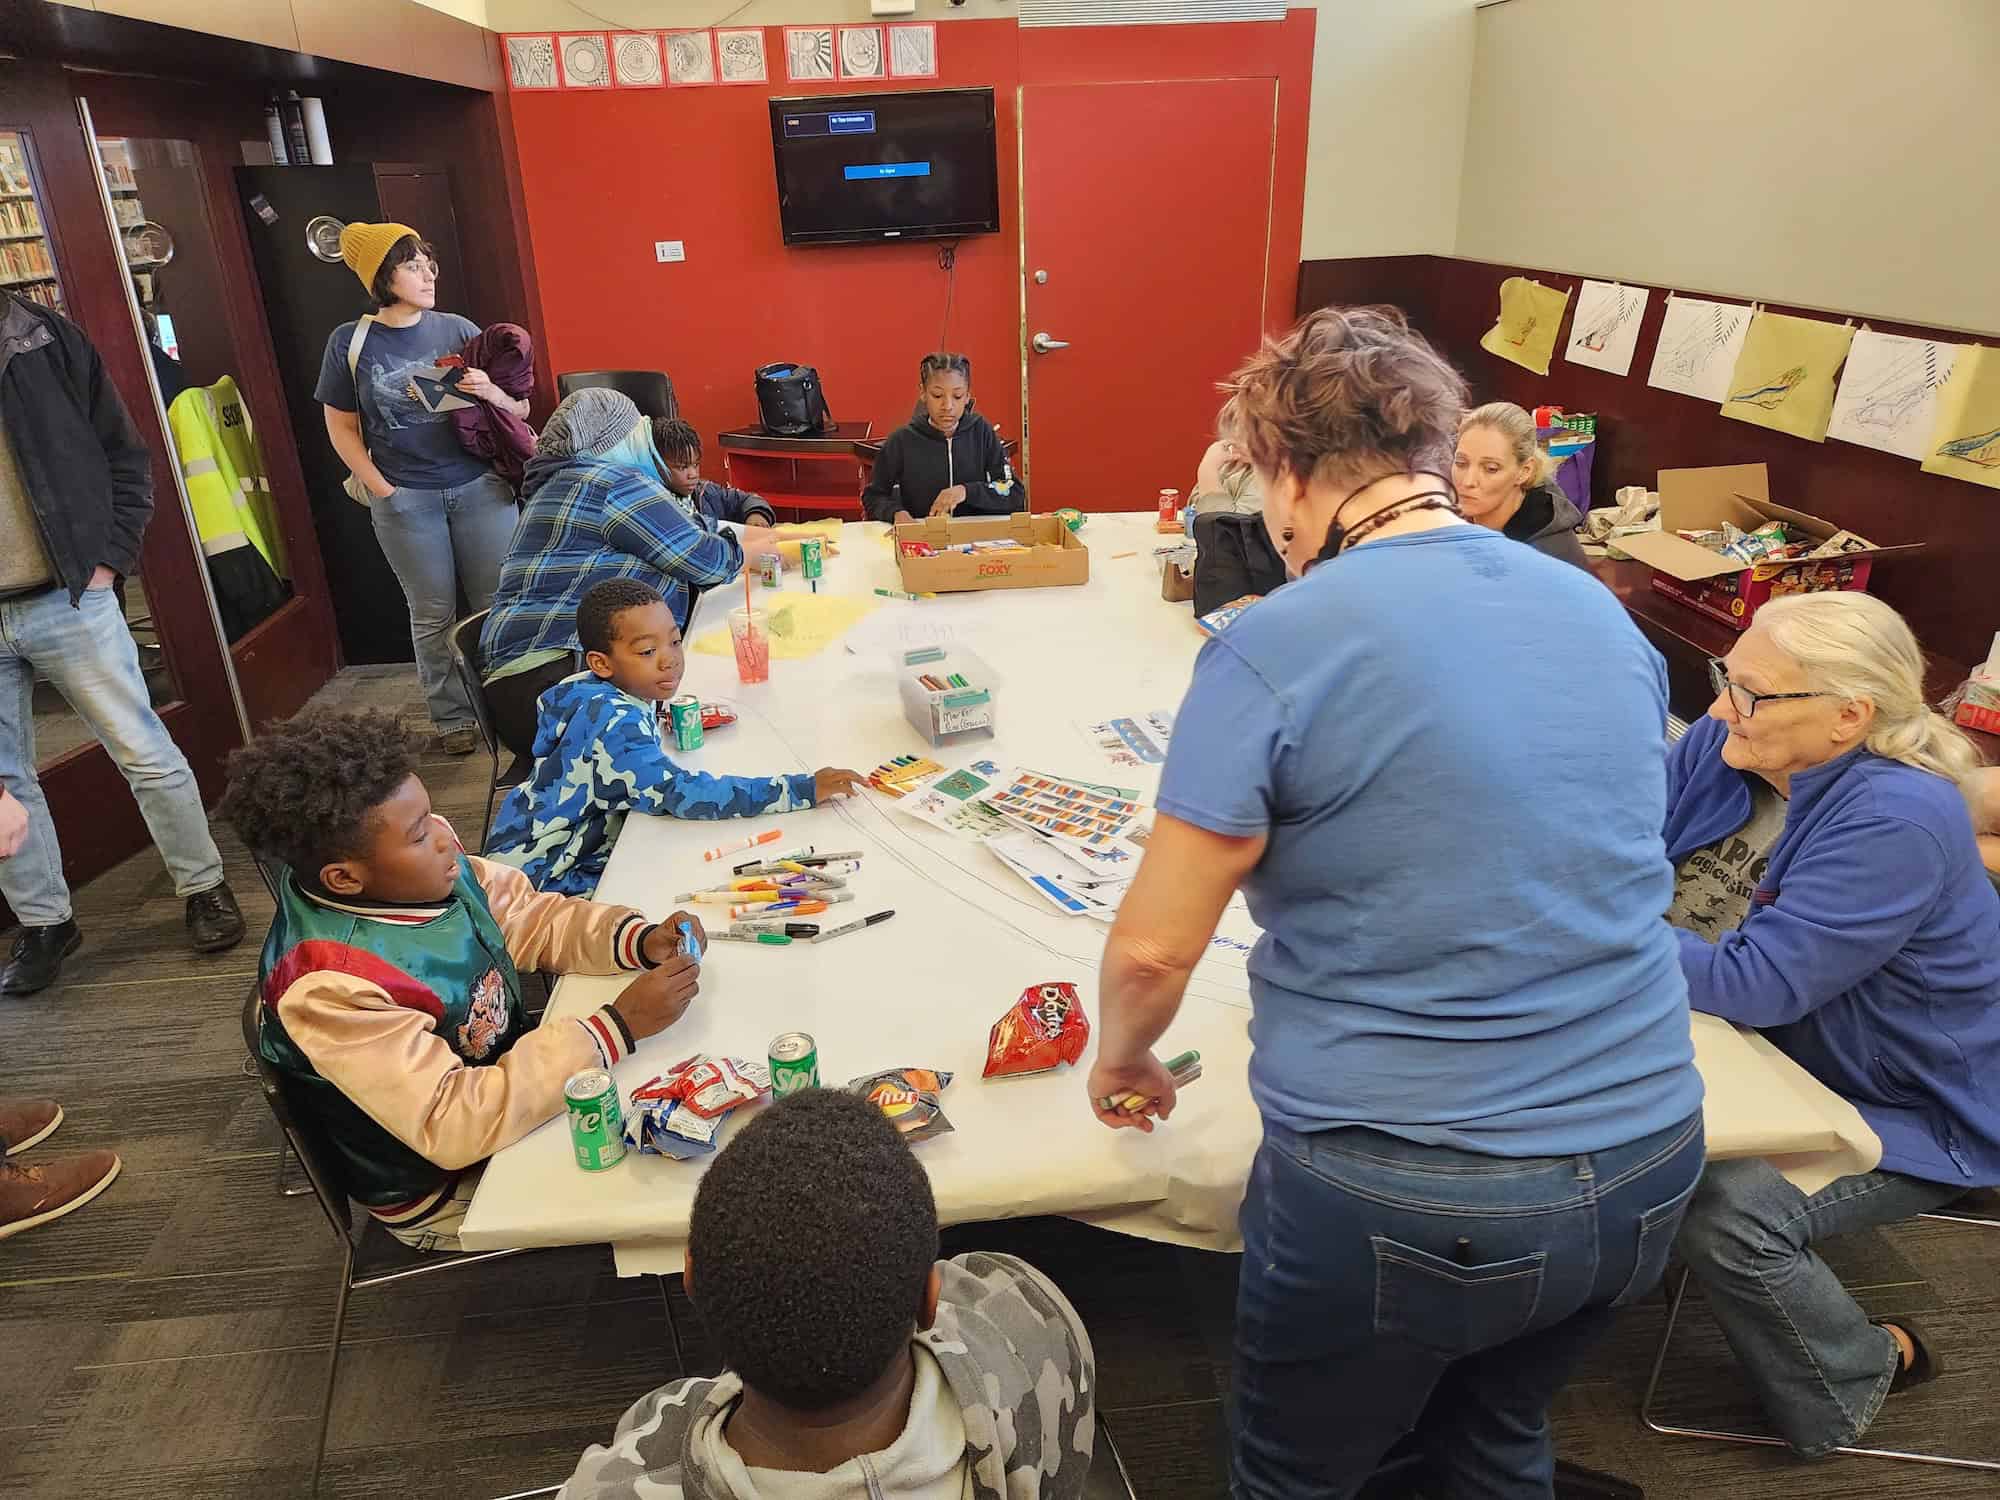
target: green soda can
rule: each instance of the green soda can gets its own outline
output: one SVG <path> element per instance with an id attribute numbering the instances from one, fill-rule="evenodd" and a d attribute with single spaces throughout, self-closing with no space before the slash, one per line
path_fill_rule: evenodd
<path id="1" fill-rule="evenodd" d="M 781 1034 L 769 1044 L 768 1057 L 773 1096 L 780 1097 L 820 1086 L 815 1039 L 808 1033 L 797 1031 Z"/>
<path id="2" fill-rule="evenodd" d="M 802 577 L 809 581 L 818 581 L 823 575 L 824 553 L 824 540 L 817 536 L 802 538 L 800 545 Z"/>
<path id="3" fill-rule="evenodd" d="M 693 695 L 681 695 L 669 700 L 670 721 L 676 749 L 690 751 L 700 748 L 703 743 L 702 709 L 698 698 Z"/>
<path id="4" fill-rule="evenodd" d="M 564 1095 L 576 1165 L 587 1171 L 600 1171 L 616 1165 L 626 1154 L 622 1113 L 618 1092 L 610 1072 L 596 1067 L 576 1073 L 565 1082 Z"/>

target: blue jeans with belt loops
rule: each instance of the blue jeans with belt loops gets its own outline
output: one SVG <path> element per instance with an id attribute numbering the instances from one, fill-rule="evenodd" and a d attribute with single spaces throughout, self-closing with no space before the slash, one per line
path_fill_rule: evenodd
<path id="1" fill-rule="evenodd" d="M 1700 1114 L 1622 1147 L 1570 1157 L 1502 1158 L 1413 1142 L 1362 1127 L 1301 1134 L 1267 1120 L 1241 1217 L 1245 1250 L 1237 1303 L 1232 1494 L 1244 1500 L 1330 1500 L 1353 1495 L 1399 1437 L 1415 1432 L 1430 1470 L 1426 1492 L 1461 1500 L 1545 1500 L 1552 1492 L 1554 1455 L 1546 1409 L 1585 1351 L 1608 1327 L 1615 1310 L 1656 1287 L 1705 1160 Z"/>

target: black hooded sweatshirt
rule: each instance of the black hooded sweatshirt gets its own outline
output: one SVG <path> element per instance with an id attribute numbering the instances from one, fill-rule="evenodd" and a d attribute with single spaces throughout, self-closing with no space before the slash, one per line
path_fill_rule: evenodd
<path id="1" fill-rule="evenodd" d="M 966 485 L 966 497 L 955 510 L 956 516 L 1003 515 L 1028 508 L 1027 490 L 1017 474 L 1007 483 L 1010 470 L 1000 434 L 981 414 L 968 409 L 948 441 L 922 414 L 889 436 L 884 443 L 863 496 L 864 513 L 871 520 L 892 521 L 900 509 L 919 519 L 927 516 L 939 493 L 957 483 Z"/>

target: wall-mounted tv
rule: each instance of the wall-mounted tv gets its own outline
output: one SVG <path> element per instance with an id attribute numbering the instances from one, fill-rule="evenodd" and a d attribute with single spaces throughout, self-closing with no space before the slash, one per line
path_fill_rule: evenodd
<path id="1" fill-rule="evenodd" d="M 784 242 L 789 245 L 951 238 L 999 231 L 994 92 L 992 88 L 825 95 L 768 101 Z"/>

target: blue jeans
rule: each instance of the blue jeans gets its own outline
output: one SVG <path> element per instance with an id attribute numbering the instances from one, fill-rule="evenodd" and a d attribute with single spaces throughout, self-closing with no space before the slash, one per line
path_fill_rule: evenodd
<path id="1" fill-rule="evenodd" d="M 0 600 L 0 780 L 28 811 L 30 831 L 18 854 L 0 862 L 0 891 L 22 925 L 41 926 L 65 922 L 73 914 L 57 834 L 37 777 L 32 705 L 35 673 L 39 668 L 86 723 L 123 773 L 182 898 L 223 883 L 222 865 L 189 764 L 152 707 L 133 639 L 112 588 L 87 590 L 75 609 L 59 586 L 32 596 Z"/>
<path id="2" fill-rule="evenodd" d="M 1546 1409 L 1586 1349 L 1609 1325 L 1613 1310 L 1656 1286 L 1704 1159 L 1701 1119 L 1699 1115 L 1621 1148 L 1572 1157 L 1506 1159 L 1416 1143 L 1361 1127 L 1299 1134 L 1267 1121 L 1242 1213 L 1244 1253 L 1237 1304 L 1232 1494 L 1254 1500 L 1353 1496 L 1398 1437 L 1415 1430 L 1431 1473 L 1426 1493 L 1493 1500 L 1550 1496 L 1554 1459 Z"/>
<path id="3" fill-rule="evenodd" d="M 462 485 L 442 490 L 401 487 L 370 505 L 372 527 L 406 597 L 419 679 L 433 723 L 440 732 L 473 727 L 476 722 L 471 703 L 451 667 L 451 633 L 457 618 L 458 587 L 462 583 L 471 614 L 489 608 L 518 517 L 513 490 L 498 474 L 490 471 Z"/>
<path id="4" fill-rule="evenodd" d="M 1716 1162 L 1706 1170 L 1680 1232 L 1680 1250 L 1780 1436 L 1800 1455 L 1814 1458 L 1855 1442 L 1876 1415 L 1901 1360 L 1893 1335 L 1872 1323 L 1811 1246 L 1824 1237 L 1894 1223 L 1946 1204 L 1968 1190 L 1880 1170 L 1839 1179 L 1808 1197 L 1762 1159 Z"/>

